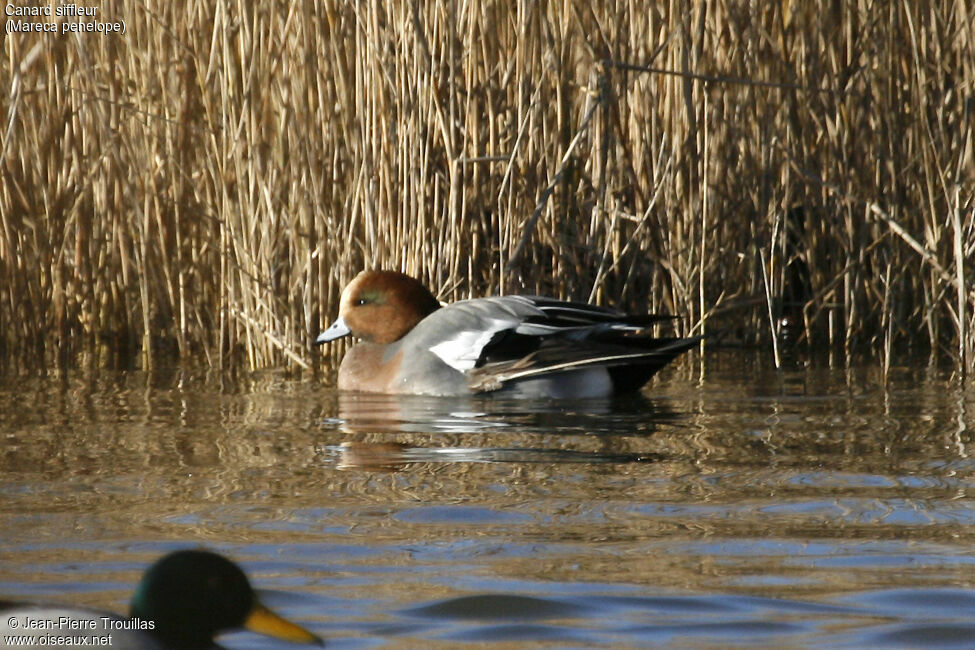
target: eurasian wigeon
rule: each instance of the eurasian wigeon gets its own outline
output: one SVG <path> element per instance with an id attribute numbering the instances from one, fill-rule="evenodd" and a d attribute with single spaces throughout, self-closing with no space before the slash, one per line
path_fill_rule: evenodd
<path id="1" fill-rule="evenodd" d="M 410 276 L 393 271 L 363 271 L 343 290 L 338 319 L 316 338 L 316 345 L 351 335 L 362 340 L 345 355 L 338 372 L 339 389 L 386 393 L 440 395 L 466 395 L 496 391 L 509 396 L 566 398 L 601 397 L 638 390 L 662 367 L 699 342 L 700 338 L 654 338 L 647 329 L 654 323 L 673 317 L 652 315 L 628 315 L 613 309 L 543 297 L 514 295 L 464 300 L 442 306 L 426 287 Z"/>

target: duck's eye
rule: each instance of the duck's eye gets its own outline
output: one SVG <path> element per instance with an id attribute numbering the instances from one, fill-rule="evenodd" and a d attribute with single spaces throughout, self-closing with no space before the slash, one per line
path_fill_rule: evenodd
<path id="1" fill-rule="evenodd" d="M 360 293 L 355 296 L 354 304 L 357 306 L 363 306 L 373 304 L 378 304 L 383 302 L 381 293 L 371 290 L 367 290 Z"/>

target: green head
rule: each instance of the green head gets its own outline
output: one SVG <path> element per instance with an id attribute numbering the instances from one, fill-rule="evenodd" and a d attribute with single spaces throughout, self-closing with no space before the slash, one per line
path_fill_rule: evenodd
<path id="1" fill-rule="evenodd" d="M 136 591 L 130 606 L 130 617 L 154 623 L 150 633 L 169 647 L 190 649 L 211 647 L 215 635 L 223 631 L 244 627 L 282 639 L 304 643 L 322 643 L 318 637 L 270 612 L 259 603 L 245 574 L 236 564 L 215 553 L 199 550 L 181 550 L 165 556 L 147 569 Z"/>

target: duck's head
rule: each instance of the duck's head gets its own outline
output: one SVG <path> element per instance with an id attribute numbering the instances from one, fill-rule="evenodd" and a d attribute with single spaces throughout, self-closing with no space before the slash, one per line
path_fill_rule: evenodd
<path id="1" fill-rule="evenodd" d="M 262 634 L 297 643 L 323 644 L 319 638 L 303 628 L 284 619 L 260 604 L 246 576 L 236 564 L 213 552 L 198 550 L 181 550 L 163 557 L 147 569 L 134 595 L 130 609 L 130 616 L 152 624 L 154 629 L 146 630 L 166 645 L 175 648 L 207 648 L 212 646 L 214 637 L 220 632 L 243 627 Z"/>
<path id="2" fill-rule="evenodd" d="M 440 303 L 423 284 L 408 275 L 391 271 L 362 271 L 345 287 L 340 300 L 339 318 L 315 339 L 317 345 L 349 335 L 374 343 L 387 344 L 399 340 L 428 315 L 440 307 Z"/>

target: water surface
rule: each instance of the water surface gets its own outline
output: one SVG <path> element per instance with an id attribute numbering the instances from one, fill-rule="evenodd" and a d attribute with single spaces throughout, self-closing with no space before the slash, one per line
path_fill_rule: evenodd
<path id="1" fill-rule="evenodd" d="M 643 396 L 617 400 L 528 403 L 485 399 L 454 400 L 340 395 L 323 383 L 266 371 L 235 382 L 175 369 L 152 374 L 73 371 L 61 376 L 9 375 L 0 381 L 0 595 L 123 610 L 144 565 L 170 549 L 201 545 L 229 554 L 246 568 L 268 604 L 329 640 L 329 647 L 445 647 L 493 641 L 498 647 L 780 646 L 966 646 L 975 633 L 975 508 L 968 494 L 975 481 L 975 463 L 970 457 L 975 391 L 924 362 L 892 370 L 886 381 L 875 367 L 831 367 L 826 361 L 779 373 L 753 352 L 717 351 L 660 374 Z M 240 632 L 221 639 L 231 648 L 285 647 L 270 640 Z"/>

